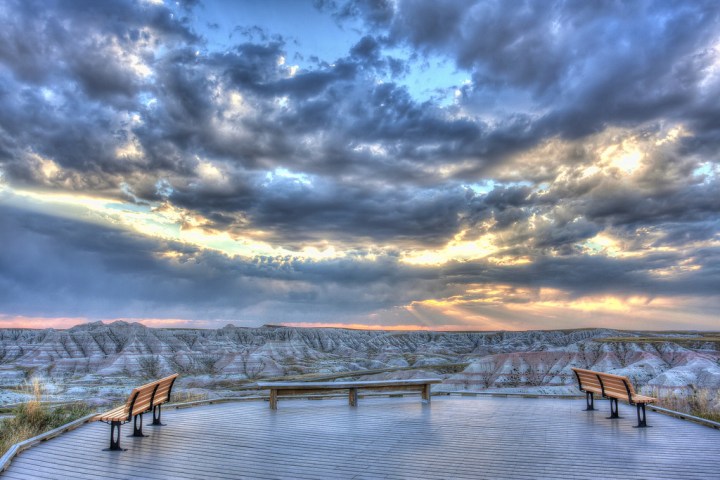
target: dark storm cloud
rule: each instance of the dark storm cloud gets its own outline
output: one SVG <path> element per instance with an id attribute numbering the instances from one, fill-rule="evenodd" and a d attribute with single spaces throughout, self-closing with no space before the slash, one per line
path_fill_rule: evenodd
<path id="1" fill-rule="evenodd" d="M 507 246 L 522 245 L 530 250 L 548 250 L 566 255 L 578 253 L 576 246 L 607 229 L 626 242 L 629 249 L 642 249 L 642 243 L 650 241 L 637 235 L 639 231 L 653 232 L 652 247 L 672 246 L 712 240 L 717 234 L 718 213 L 720 209 L 720 198 L 717 194 L 717 184 L 694 184 L 690 181 L 670 186 L 663 182 L 658 182 L 644 189 L 621 183 L 608 182 L 598 178 L 588 187 L 584 181 L 539 194 L 527 186 L 496 187 L 491 193 L 472 199 L 470 224 L 491 218 L 495 221 L 495 229 L 502 234 L 502 243 Z M 531 216 L 536 216 L 531 225 L 529 221 Z"/>
<path id="2" fill-rule="evenodd" d="M 162 35 L 165 40 L 190 41 L 196 38 L 183 23 L 174 18 L 172 12 L 163 6 L 124 1 L 113 2 L 75 1 L 60 1 L 8 0 L 2 8 L 5 13 L 0 21 L 0 59 L 19 79 L 41 85 L 51 78 L 57 80 L 65 78 L 80 82 L 85 88 L 86 92 L 100 96 L 111 93 L 128 94 L 135 81 L 107 50 L 116 42 L 122 48 L 153 41 L 144 29 L 148 28 Z"/>
<path id="3" fill-rule="evenodd" d="M 264 302 L 292 303 L 302 310 L 304 304 L 322 305 L 332 311 L 344 310 L 343 314 L 363 312 L 391 306 L 398 300 L 398 292 L 391 293 L 390 285 L 404 285 L 408 295 L 399 295 L 407 301 L 423 292 L 417 285 L 435 274 L 400 266 L 394 257 L 382 257 L 373 262 L 365 262 L 362 258 L 314 262 L 282 257 L 233 258 L 177 244 L 150 240 L 121 231 L 2 206 L 0 210 L 0 300 L 4 314 L 48 316 L 83 316 L 99 318 L 131 316 L 164 317 L 179 315 L 189 318 L 221 318 L 242 321 L 244 310 L 255 308 Z M 169 250 L 176 252 L 174 261 L 161 255 Z M 380 295 L 369 295 L 367 290 L 376 290 Z"/>
<path id="4" fill-rule="evenodd" d="M 655 229 L 659 232 L 668 229 L 668 240 L 676 235 L 671 232 L 683 224 L 688 241 L 696 236 L 699 241 L 713 238 L 708 227 L 717 223 L 717 215 L 720 210 L 720 197 L 717 193 L 717 181 L 707 182 L 706 178 L 692 173 L 695 163 L 668 153 L 654 155 L 650 164 L 641 172 L 636 172 L 634 182 L 603 175 L 567 179 L 545 192 L 539 193 L 525 189 L 520 189 L 528 195 L 521 199 L 522 193 L 516 197 L 523 211 L 549 214 L 554 220 L 553 228 L 562 230 L 565 223 L 576 229 L 581 225 L 595 225 L 587 231 L 587 238 L 606 228 L 615 229 L 618 233 L 625 232 L 626 237 L 634 237 L 638 229 Z M 658 238 L 657 247 L 662 242 Z"/>
<path id="5" fill-rule="evenodd" d="M 279 226 L 282 238 L 293 239 L 300 242 L 329 236 L 348 243 L 368 239 L 375 242 L 410 243 L 433 245 L 442 245 L 457 232 L 462 223 L 467 206 L 464 196 L 458 191 L 418 191 L 398 189 L 379 191 L 373 188 L 347 187 L 338 191 L 333 187 L 321 192 L 278 186 L 263 196 L 260 203 L 248 211 L 254 224 Z"/>
<path id="6" fill-rule="evenodd" d="M 217 288 L 221 282 L 205 268 L 191 269 L 173 268 L 155 256 L 168 246 L 119 231 L 3 207 L 0 211 L 1 234 L 4 247 L 0 259 L 0 269 L 3 286 L 0 301 L 5 312 L 35 315 L 67 315 L 80 316 L 127 315 L 134 311 L 133 303 L 143 311 L 160 313 L 164 307 L 173 310 L 172 302 L 178 301 L 178 305 L 194 303 L 207 305 L 207 297 L 197 287 L 200 283 Z M 241 281 L 228 284 L 227 288 L 238 288 Z M 236 302 L 241 305 L 243 297 L 236 297 Z"/>
<path id="7" fill-rule="evenodd" d="M 503 283 L 533 288 L 541 286 L 560 288 L 575 296 L 591 293 L 633 293 L 714 295 L 718 284 L 714 283 L 720 266 L 720 251 L 712 247 L 701 251 L 706 269 L 677 279 L 661 280 L 648 273 L 648 268 L 664 268 L 674 265 L 679 258 L 671 254 L 653 256 L 649 261 L 623 261 L 605 258 L 541 258 L 530 266 L 502 267 L 483 262 L 456 263 L 443 268 L 411 267 L 399 263 L 397 257 L 383 255 L 370 262 L 362 256 L 322 261 L 299 260 L 292 257 L 259 257 L 243 259 L 200 250 L 180 244 L 154 241 L 114 229 L 3 207 L 0 211 L 0 239 L 4 247 L 0 252 L 0 301 L 4 313 L 43 316 L 82 316 L 97 318 L 132 316 L 155 317 L 181 316 L 188 318 L 258 322 L 252 313 L 268 302 L 279 308 L 278 314 L 292 319 L 292 309 L 321 308 L 337 321 L 346 317 L 420 300 L 452 295 L 461 284 Z M 168 249 L 176 253 L 172 260 L 161 256 Z M 274 321 L 273 317 L 264 312 L 263 321 Z"/>
<path id="8" fill-rule="evenodd" d="M 40 16 L 32 4 L 9 4 L 6 25 L 7 45 L 26 42 L 7 49 L 2 58 L 20 80 L 33 79 L 33 85 L 67 86 L 58 93 L 61 104 L 71 103 L 79 87 L 83 94 L 104 104 L 86 113 L 80 110 L 88 100 L 77 99 L 78 107 L 67 112 L 52 108 L 47 99 L 37 98 L 18 102 L 18 107 L 36 112 L 44 108 L 51 117 L 40 131 L 55 131 L 60 123 L 71 125 L 82 118 L 104 130 L 115 129 L 117 139 L 135 133 L 150 158 L 150 171 L 173 170 L 188 176 L 194 154 L 231 159 L 251 169 L 291 166 L 316 174 L 370 176 L 406 183 L 423 183 L 442 166 L 464 162 L 454 175 L 459 178 L 481 178 L 490 166 L 556 132 L 569 138 L 595 131 L 609 122 L 621 124 L 656 119 L 663 115 L 692 118 L 696 109 L 714 97 L 700 88 L 706 67 L 715 57 L 704 48 L 717 32 L 717 11 L 709 4 L 696 3 L 676 8 L 669 4 L 640 3 L 622 7 L 610 4 L 528 2 L 521 8 L 502 3 L 434 2 L 400 2 L 395 12 L 389 2 L 354 2 L 334 4 L 340 17 L 361 16 L 389 36 L 364 36 L 342 59 L 290 77 L 277 61 L 285 53 L 282 36 L 240 44 L 223 53 L 206 52 L 198 36 L 176 15 L 165 7 L 114 2 L 110 4 L 89 2 L 88 6 L 50 4 Z M 471 73 L 475 81 L 467 99 L 468 105 L 485 95 L 501 95 L 509 88 L 530 92 L 529 103 L 494 121 L 491 127 L 474 117 L 452 118 L 451 110 L 415 101 L 406 90 L 391 81 L 376 85 L 373 74 L 404 69 L 380 53 L 382 44 L 406 44 L 424 52 L 453 56 L 458 67 Z M 92 139 L 103 134 L 79 124 L 74 130 L 89 133 L 84 143 L 63 130 L 56 135 L 78 145 L 75 157 L 103 172 L 111 168 L 105 159 L 92 166 L 96 156 L 112 155 L 111 142 Z M 218 96 L 220 87 L 238 89 L 255 113 L 226 120 L 232 132 L 218 133 L 217 119 L 225 112 Z M 151 80 L 136 74 L 112 52 L 112 42 L 145 62 L 152 70 Z M 359 143 L 379 143 L 393 156 L 388 160 L 356 152 Z M 40 151 L 55 152 L 55 143 L 38 138 L 17 140 L 19 148 L 32 143 Z M 145 122 L 137 126 L 120 125 L 116 116 L 125 112 L 138 113 Z M 313 132 L 322 138 L 312 151 L 302 151 L 302 136 Z M 89 34 L 85 42 L 77 42 L 73 33 L 80 23 Z M 20 55 L 40 45 L 54 45 L 50 50 Z M 60 156 L 62 166 L 76 165 L 69 156 Z M 288 97 L 288 107 L 277 107 L 277 97 Z M 7 90 L 23 87 L 6 77 Z M 20 118 L 16 130 L 24 129 L 30 119 Z M 158 45 L 168 50 L 161 57 L 156 53 Z M 2 125 L 11 131 L 9 117 Z M 35 68 L 37 75 L 22 74 Z"/>
<path id="9" fill-rule="evenodd" d="M 717 294 L 720 259 L 720 250 L 715 248 L 699 250 L 704 267 L 700 270 L 674 274 L 664 277 L 653 272 L 671 269 L 686 257 L 676 253 L 653 254 L 641 259 L 624 259 L 601 256 L 582 256 L 538 257 L 530 264 L 507 267 L 501 267 L 482 261 L 458 263 L 445 267 L 442 271 L 444 281 L 453 284 L 467 284 L 510 285 L 529 288 L 555 288 L 567 293 L 573 298 L 603 294 L 623 297 L 633 295 L 654 297 L 659 296 L 677 296 L 681 295 L 713 297 Z"/>
<path id="10" fill-rule="evenodd" d="M 607 2 L 525 2 L 520 4 L 504 2 L 422 1 L 400 1 L 389 28 L 390 42 L 409 45 L 428 54 L 451 55 L 458 67 L 473 73 L 474 95 L 485 100 L 506 90 L 530 92 L 529 103 L 523 108 L 545 113 L 535 126 L 537 136 L 555 132 L 570 138 L 586 135 L 604 127 L 607 123 L 630 124 L 665 117 L 685 119 L 701 128 L 709 101 L 717 112 L 717 81 L 708 87 L 703 83 L 718 54 L 711 46 L 718 38 L 720 13 L 716 2 L 676 2 L 647 1 L 627 3 Z"/>
<path id="11" fill-rule="evenodd" d="M 208 228 L 225 230 L 230 227 L 239 233 L 247 226 L 273 231 L 272 242 L 286 246 L 299 247 L 307 242 L 314 243 L 330 238 L 351 245 L 355 243 L 374 242 L 411 245 L 442 245 L 470 220 L 471 202 L 467 190 L 459 187 L 420 190 L 379 185 L 361 185 L 330 182 L 321 177 L 298 178 L 275 175 L 250 176 L 237 173 L 227 175 L 232 188 L 226 189 L 200 184 L 178 189 L 171 194 L 170 198 L 174 204 L 200 213 L 209 219 L 218 219 Z"/>
<path id="12" fill-rule="evenodd" d="M 4 67 L 0 72 L 0 135 L 3 140 L 5 154 L 0 160 L 8 177 L 26 184 L 46 184 L 79 190 L 101 190 L 118 187 L 120 175 L 128 175 L 139 166 L 131 165 L 115 154 L 116 147 L 127 141 L 130 131 L 127 125 L 128 112 L 141 112 L 145 109 L 138 97 L 148 86 L 145 79 L 134 68 L 138 61 L 153 65 L 153 50 L 159 46 L 159 39 L 167 46 L 195 40 L 195 36 L 164 7 L 128 2 L 5 2 L 0 28 L 0 61 Z M 64 178 L 40 179 L 25 159 L 29 151 L 53 160 L 66 170 Z"/>
<path id="13" fill-rule="evenodd" d="M 678 222 L 701 222 L 707 220 L 715 220 L 720 209 L 720 198 L 717 194 L 717 185 L 687 186 L 679 191 L 665 192 L 644 192 L 633 189 L 608 189 L 595 195 L 589 195 L 583 200 L 586 204 L 582 212 L 588 219 L 617 226 L 632 225 L 651 225 Z"/>
<path id="14" fill-rule="evenodd" d="M 4 159 L 6 176 L 15 181 L 83 189 L 119 189 L 123 183 L 130 185 L 134 193 L 152 201 L 158 198 L 146 182 L 140 182 L 132 172 L 151 172 L 160 177 L 169 173 L 192 179 L 196 155 L 227 159 L 252 170 L 291 165 L 300 170 L 321 175 L 349 174 L 358 177 L 375 177 L 402 183 L 426 182 L 439 163 L 478 153 L 481 127 L 470 120 L 448 120 L 435 106 L 417 104 L 404 89 L 390 83 L 377 85 L 367 73 L 386 68 L 392 71 L 402 68 L 381 57 L 376 39 L 366 36 L 350 51 L 348 57 L 314 71 L 301 72 L 291 78 L 277 64 L 283 52 L 282 39 L 262 44 L 244 43 L 225 53 L 198 55 L 194 35 L 181 22 L 172 23 L 168 10 L 133 11 L 131 6 L 95 6 L 85 10 L 56 5 L 58 18 L 68 17 L 70 27 L 59 27 L 58 38 L 49 38 L 47 31 L 53 31 L 52 15 L 32 17 L 32 6 L 15 6 L 8 36 L 18 37 L 20 25 L 29 24 L 27 39 L 33 45 L 53 44 L 55 48 L 19 61 L 19 54 L 4 56 L 16 75 L 3 77 L 6 92 L 21 91 L 19 98 L 7 94 L 2 122 L 4 139 L 12 153 Z M 94 181 L 42 178 L 25 159 L 28 147 L 69 170 L 65 177 L 92 172 Z M 225 118 L 228 128 L 218 131 L 218 119 L 228 112 L 218 101 L 218 88 L 239 90 L 255 114 Z M 121 51 L 134 54 L 152 68 L 152 79 L 138 76 L 112 52 L 112 42 L 118 42 Z M 136 136 L 147 160 L 132 163 L 116 155 L 116 148 Z M 37 72 L 55 72 L 53 77 L 37 75 L 32 87 L 18 83 L 26 64 L 47 64 Z M 390 159 L 356 151 L 364 143 L 380 143 L 389 153 Z M 321 135 L 320 144 L 307 150 L 298 146 L 301 135 Z M 90 34 L 85 42 L 74 43 L 69 39 L 80 21 Z M 146 43 L 168 46 L 166 55 L 155 58 Z M 273 101 L 279 96 L 288 96 L 291 107 L 279 110 Z M 129 125 L 127 118 L 132 113 L 143 119 L 141 125 Z M 43 95 L 34 87 L 45 84 L 51 91 Z M 138 22 L 149 19 L 150 34 Z M 129 18 L 127 23 L 115 21 L 116 17 Z"/>
<path id="15" fill-rule="evenodd" d="M 58 165 L 70 169 L 62 175 L 74 178 L 72 188 L 79 190 L 100 190 L 114 183 L 112 176 L 116 173 L 130 173 L 133 167 L 117 160 L 113 152 L 114 146 L 119 143 L 118 135 L 123 135 L 113 128 L 120 128 L 114 111 L 101 104 L 88 105 L 81 101 L 69 99 L 58 105 L 48 102 L 39 91 L 19 85 L 0 74 L 0 97 L 3 107 L 0 111 L 0 122 L 5 154 L 0 160 L 7 175 L 13 180 L 25 185 L 42 184 L 52 180 L 40 178 L 34 164 L 27 161 L 28 153 L 32 152 L 54 160 Z M 57 183 L 64 183 L 65 178 L 57 178 Z M 81 173 L 82 179 L 78 178 L 73 172 Z M 93 176 L 104 171 L 107 175 Z M 63 112 L 58 116 L 58 109 Z"/>
<path id="16" fill-rule="evenodd" d="M 18 38 L 23 27 L 28 45 L 54 45 L 51 49 L 21 58 L 22 47 L 16 47 L 2 58 L 10 70 L 1 78 L 7 106 L 0 125 L 14 152 L 4 160 L 8 177 L 44 183 L 27 172 L 21 152 L 29 148 L 68 169 L 97 174 L 101 183 L 118 189 L 128 168 L 162 175 L 165 171 L 191 177 L 195 155 L 227 159 L 253 170 L 287 166 L 317 174 L 380 178 L 405 183 L 428 182 L 432 172 L 443 164 L 492 150 L 495 140 L 482 137 L 483 126 L 469 119 L 455 120 L 433 105 L 416 103 L 404 88 L 390 82 L 377 84 L 373 78 L 379 71 L 393 76 L 404 69 L 402 61 L 381 55 L 378 41 L 367 35 L 345 57 L 289 77 L 287 68 L 279 66 L 278 59 L 284 54 L 282 37 L 269 39 L 263 43 L 242 43 L 223 53 L 206 52 L 192 32 L 165 8 L 133 5 L 100 4 L 86 10 L 51 4 L 44 15 L 32 16 L 33 6 L 10 5 L 6 31 L 9 38 Z M 135 136 L 147 161 L 131 164 L 116 154 L 116 148 Z M 253 113 L 232 114 L 223 103 L 223 95 L 235 88 Z M 361 143 L 379 143 L 393 156 L 389 159 L 356 152 Z M 301 146 L 304 135 L 317 135 L 321 140 L 308 151 Z M 279 97 L 287 97 L 289 106 L 279 109 L 276 102 Z M 129 124 L 129 115 L 139 116 L 141 124 Z M 137 68 L 149 68 L 150 76 L 143 76 Z M 81 23 L 84 41 L 76 40 Z M 22 73 L 31 70 L 34 65 L 36 76 Z M 133 185 L 136 180 L 125 178 L 124 182 Z M 9 93 L 23 91 L 19 97 Z"/>
<path id="17" fill-rule="evenodd" d="M 464 107 L 478 113 L 501 111 L 505 122 L 515 117 L 506 130 L 500 126 L 463 153 L 478 159 L 476 165 L 461 172 L 465 176 L 481 174 L 505 155 L 516 152 L 552 135 L 578 139 L 613 125 L 631 126 L 660 119 L 684 122 L 702 136 L 696 147 L 717 146 L 720 136 L 716 122 L 720 83 L 713 74 L 718 55 L 716 43 L 720 32 L 720 10 L 715 1 L 680 3 L 653 1 L 627 3 L 597 2 L 528 2 L 521 3 L 446 1 L 400 1 L 395 7 L 351 2 L 324 2 L 323 7 L 333 9 L 338 17 L 362 19 L 391 45 L 407 46 L 426 55 L 450 56 L 458 68 L 471 74 L 472 85 L 462 87 Z M 367 12 L 386 12 L 378 17 Z"/>

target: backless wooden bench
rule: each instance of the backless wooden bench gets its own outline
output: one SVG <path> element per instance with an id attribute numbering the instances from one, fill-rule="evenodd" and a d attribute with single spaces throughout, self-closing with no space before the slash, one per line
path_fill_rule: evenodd
<path id="1" fill-rule="evenodd" d="M 408 390 L 421 392 L 422 400 L 429 403 L 431 399 L 431 384 L 441 383 L 441 379 L 412 379 L 406 380 L 362 381 L 338 382 L 257 382 L 258 388 L 271 390 L 269 401 L 271 409 L 276 410 L 279 396 L 299 395 L 337 390 L 348 390 L 348 398 L 350 406 L 357 406 L 358 390 L 363 389 L 378 391 L 401 391 Z"/>
<path id="2" fill-rule="evenodd" d="M 123 450 L 120 446 L 120 425 L 134 420 L 134 431 L 132 436 L 139 437 L 145 436 L 142 432 L 142 415 L 150 411 L 153 413 L 153 421 L 151 425 L 156 426 L 161 426 L 161 405 L 169 401 L 172 388 L 178 374 L 174 374 L 133 389 L 124 405 L 94 417 L 90 420 L 107 423 L 111 426 L 110 437 L 110 445 L 108 451 Z"/>
<path id="3" fill-rule="evenodd" d="M 647 427 L 645 407 L 646 404 L 656 402 L 657 398 L 641 395 L 636 393 L 631 382 L 628 377 L 612 374 L 577 368 L 572 368 L 576 376 L 579 389 L 586 393 L 586 402 L 588 411 L 594 410 L 594 394 L 602 395 L 602 397 L 610 400 L 611 414 L 610 418 L 619 418 L 618 405 L 618 400 L 622 400 L 627 402 L 631 405 L 635 405 L 637 409 L 638 428 Z"/>

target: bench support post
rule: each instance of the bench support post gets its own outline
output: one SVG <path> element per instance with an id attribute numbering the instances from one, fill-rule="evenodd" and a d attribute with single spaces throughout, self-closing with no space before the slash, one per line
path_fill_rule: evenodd
<path id="1" fill-rule="evenodd" d="M 349 405 L 354 407 L 357 406 L 358 398 L 358 389 L 356 388 L 350 388 L 349 391 Z"/>
<path id="2" fill-rule="evenodd" d="M 614 398 L 610 398 L 610 400 L 611 416 L 606 418 L 610 419 L 623 418 L 619 416 L 618 402 L 618 399 Z"/>
<path id="3" fill-rule="evenodd" d="M 594 407 L 594 397 L 593 392 L 586 391 L 586 400 L 587 408 L 583 411 L 591 411 L 595 410 Z"/>
<path id="4" fill-rule="evenodd" d="M 139 414 L 134 416 L 133 423 L 133 434 L 128 436 L 133 437 L 144 437 L 147 435 L 144 435 L 142 431 L 143 423 L 143 414 Z"/>
<path id="5" fill-rule="evenodd" d="M 422 387 L 422 393 L 421 391 L 422 398 L 426 403 L 430 403 L 431 401 L 431 385 L 429 384 L 424 384 Z"/>
<path id="6" fill-rule="evenodd" d="M 111 428 L 110 433 L 110 444 L 109 448 L 103 450 L 107 451 L 125 451 L 120 446 L 120 433 L 121 421 L 112 421 L 110 424 Z"/>
<path id="7" fill-rule="evenodd" d="M 636 405 L 637 409 L 638 425 L 634 428 L 644 428 L 648 427 L 647 423 L 646 422 L 646 416 L 645 403 L 637 403 Z"/>
<path id="8" fill-rule="evenodd" d="M 277 395 L 277 389 L 271 389 L 270 392 L 269 405 L 271 410 L 277 410 L 277 400 L 278 402 Z"/>
<path id="9" fill-rule="evenodd" d="M 151 424 L 151 426 L 163 426 L 166 424 L 161 423 L 161 404 L 153 406 L 152 412 L 153 416 L 153 420 Z"/>

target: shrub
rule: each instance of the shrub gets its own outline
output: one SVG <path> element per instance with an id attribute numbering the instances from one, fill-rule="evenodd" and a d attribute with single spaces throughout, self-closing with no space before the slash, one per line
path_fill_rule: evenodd
<path id="1" fill-rule="evenodd" d="M 148 379 L 156 379 L 160 377 L 161 372 L 162 368 L 161 361 L 159 356 L 145 356 L 138 359 L 139 368 L 139 372 L 142 377 Z"/>
<path id="2" fill-rule="evenodd" d="M 173 403 L 187 403 L 197 401 L 201 401 L 208 400 L 209 396 L 207 392 L 194 391 L 186 390 L 180 390 L 176 392 L 174 390 L 171 398 Z"/>
<path id="3" fill-rule="evenodd" d="M 78 402 L 52 407 L 42 402 L 44 387 L 39 380 L 34 379 L 30 385 L 32 396 L 31 400 L 14 408 L 10 413 L 11 417 L 0 421 L 0 455 L 4 454 L 12 445 L 41 434 L 89 414 L 93 411 L 88 405 Z"/>
<path id="4" fill-rule="evenodd" d="M 680 412 L 707 419 L 716 422 L 720 422 L 720 401 L 718 401 L 718 392 L 715 390 L 700 388 L 690 385 L 686 392 L 680 393 L 673 391 L 667 391 L 657 390 L 653 392 L 658 399 L 658 406 Z"/>

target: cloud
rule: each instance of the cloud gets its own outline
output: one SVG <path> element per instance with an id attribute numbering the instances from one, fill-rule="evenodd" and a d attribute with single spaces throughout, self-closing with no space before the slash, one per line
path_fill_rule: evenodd
<path id="1" fill-rule="evenodd" d="M 175 242 L 158 241 L 120 230 L 3 207 L 0 211 L 0 237 L 4 246 L 0 255 L 0 303 L 6 316 L 71 317 L 91 319 L 129 317 L 180 318 L 208 321 L 233 321 L 239 324 L 256 325 L 261 322 L 318 315 L 338 320 L 392 306 L 399 300 L 405 303 L 422 291 L 419 285 L 435 276 L 399 265 L 394 257 L 382 256 L 369 261 L 362 257 L 323 261 L 304 260 L 290 257 L 240 257 L 205 251 Z M 402 292 L 391 292 L 390 285 L 403 285 Z"/>
<path id="2" fill-rule="evenodd" d="M 320 10 L 331 12 L 335 20 L 342 21 L 359 17 L 369 24 L 376 26 L 385 26 L 391 21 L 394 11 L 393 2 L 386 0 L 379 0 L 363 1 L 351 0 L 343 2 L 337 2 L 333 0 L 314 0 L 314 6 Z"/>
<path id="3" fill-rule="evenodd" d="M 255 319 L 334 322 L 382 312 L 388 322 L 407 324 L 406 307 L 435 299 L 464 298 L 473 285 L 504 284 L 520 289 L 544 287 L 562 291 L 567 305 L 584 297 L 635 295 L 645 298 L 711 298 L 718 281 L 718 128 L 720 10 L 714 2 L 673 3 L 648 1 L 630 4 L 566 2 L 525 3 L 433 1 L 315 2 L 319 11 L 332 16 L 356 38 L 342 56 L 322 59 L 291 38 L 245 18 L 242 25 L 205 25 L 195 2 L 159 4 L 146 2 L 7 2 L 0 8 L 0 188 L 53 200 L 53 194 L 102 199 L 104 207 L 86 207 L 90 224 L 62 211 L 61 202 L 27 215 L 0 203 L 3 241 L 8 243 L 1 270 L 3 315 L 99 318 L 110 305 L 116 317 Z M 431 78 L 444 85 L 423 98 L 414 86 Z M 213 35 L 229 33 L 229 47 L 218 50 Z M 107 210 L 113 201 L 128 216 L 125 222 Z M 497 328 L 484 311 L 475 319 Z M 437 64 L 451 65 L 454 74 L 434 69 Z M 446 326 L 434 313 L 428 322 Z"/>
<path id="4" fill-rule="evenodd" d="M 630 5 L 609 3 L 593 4 L 578 2 L 532 2 L 520 6 L 500 2 L 399 1 L 394 9 L 388 8 L 382 22 L 372 21 L 354 1 L 336 5 L 339 18 L 357 18 L 383 33 L 389 45 L 406 47 L 425 56 L 449 57 L 472 78 L 471 86 L 462 90 L 463 108 L 483 118 L 506 119 L 512 116 L 528 118 L 530 142 L 549 135 L 577 138 L 596 132 L 609 124 L 628 125 L 664 117 L 689 124 L 697 131 L 710 130 L 717 137 L 716 127 L 709 124 L 708 104 L 717 106 L 718 10 L 715 2 L 697 2 L 680 6 L 663 2 L 640 2 Z"/>

